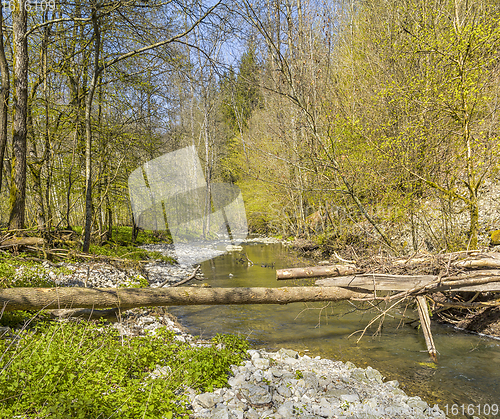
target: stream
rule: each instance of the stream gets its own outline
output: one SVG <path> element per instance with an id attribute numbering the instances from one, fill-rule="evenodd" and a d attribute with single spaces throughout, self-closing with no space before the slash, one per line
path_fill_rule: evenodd
<path id="1" fill-rule="evenodd" d="M 358 343 L 359 333 L 379 311 L 362 304 L 357 308 L 349 302 L 331 303 L 295 303 L 287 305 L 253 305 L 173 307 L 169 309 L 194 336 L 211 337 L 218 333 L 232 333 L 247 336 L 254 347 L 275 350 L 284 347 L 314 356 L 352 362 L 360 367 L 370 366 L 377 369 L 389 380 L 398 380 L 406 393 L 413 396 L 418 395 L 432 406 L 435 402 L 451 417 L 496 417 L 487 413 L 500 406 L 500 340 L 463 333 L 452 328 L 433 323 L 432 330 L 438 352 L 438 364 L 430 362 L 423 336 L 420 330 L 405 324 L 410 319 L 417 319 L 418 315 L 413 307 L 406 307 L 406 317 L 403 322 L 403 306 L 385 317 L 380 333 L 376 335 L 379 323 L 375 323 Z M 297 266 L 299 257 L 291 250 L 280 244 L 249 243 L 242 246 L 244 251 L 227 253 L 202 263 L 202 270 L 208 284 L 213 287 L 275 287 L 311 284 L 311 281 L 276 281 L 275 269 Z M 254 266 L 248 266 L 243 253 L 253 262 Z M 300 261 L 302 267 L 308 262 Z"/>

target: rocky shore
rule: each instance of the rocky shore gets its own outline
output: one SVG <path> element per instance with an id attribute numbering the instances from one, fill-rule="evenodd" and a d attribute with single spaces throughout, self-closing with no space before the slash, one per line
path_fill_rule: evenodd
<path id="1" fill-rule="evenodd" d="M 418 397 L 409 397 L 400 389 L 397 381 L 384 382 L 384 378 L 380 372 L 370 367 L 362 369 L 349 362 L 343 362 L 302 355 L 293 350 L 283 348 L 276 352 L 268 352 L 264 350 L 248 350 L 249 359 L 242 365 L 232 367 L 232 372 L 228 382 L 229 386 L 209 393 L 198 393 L 190 388 L 184 389 L 191 402 L 193 413 L 191 418 L 224 419 L 250 419 L 271 418 L 276 419 L 299 418 L 305 419 L 340 418 L 376 419 L 381 418 L 413 419 L 436 418 L 446 418 L 445 414 L 437 405 L 432 407 Z M 209 342 L 197 339 L 188 333 L 167 313 L 136 309 L 124 313 L 122 322 L 113 324 L 122 334 L 137 336 L 164 327 L 173 331 L 177 340 L 196 346 L 209 345 Z M 161 377 L 163 369 L 168 366 L 159 366 L 152 374 Z"/>
<path id="2" fill-rule="evenodd" d="M 409 397 L 398 387 L 398 381 L 385 382 L 380 372 L 370 367 L 366 369 L 356 368 L 351 362 L 344 363 L 316 357 L 301 356 L 293 350 L 281 349 L 273 354 L 259 349 L 248 351 L 251 358 L 244 365 L 232 367 L 233 376 L 229 379 L 229 388 L 218 389 L 214 393 L 190 394 L 196 418 L 226 419 L 291 418 L 369 418 L 446 418 L 438 406 L 430 407 L 418 397 Z"/>

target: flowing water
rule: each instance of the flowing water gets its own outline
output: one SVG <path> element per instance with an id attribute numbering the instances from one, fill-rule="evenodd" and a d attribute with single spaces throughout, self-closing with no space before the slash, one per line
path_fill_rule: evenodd
<path id="1" fill-rule="evenodd" d="M 439 352 L 437 365 L 429 361 L 422 332 L 406 324 L 412 318 L 417 319 L 418 315 L 413 307 L 402 307 L 385 317 L 381 330 L 377 321 L 357 344 L 359 333 L 379 311 L 365 306 L 355 307 L 348 302 L 332 303 L 295 303 L 287 305 L 248 305 L 175 307 L 170 310 L 192 334 L 207 337 L 220 333 L 233 333 L 248 336 L 253 346 L 276 350 L 282 347 L 290 348 L 314 356 L 352 362 L 361 367 L 371 366 L 381 371 L 388 380 L 398 379 L 402 389 L 411 395 L 418 395 L 431 404 L 437 403 L 451 417 L 497 417 L 483 413 L 491 413 L 500 406 L 500 341 L 457 331 L 453 328 L 433 324 L 433 334 L 436 346 Z M 207 282 L 213 287 L 273 287 L 308 284 L 308 281 L 275 281 L 275 270 L 296 265 L 298 257 L 287 248 L 279 244 L 246 244 L 242 252 L 228 253 L 201 264 Z M 249 267 L 244 259 L 243 253 L 255 264 Z M 407 317 L 402 322 L 404 313 Z"/>

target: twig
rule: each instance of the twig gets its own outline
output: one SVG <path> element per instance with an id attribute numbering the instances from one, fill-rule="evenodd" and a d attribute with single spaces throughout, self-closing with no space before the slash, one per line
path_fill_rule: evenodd
<path id="1" fill-rule="evenodd" d="M 202 266 L 198 265 L 193 272 L 188 278 L 183 279 L 183 280 L 172 285 L 172 287 L 175 287 L 186 283 L 195 278 L 196 274 L 200 268 Z M 165 285 L 170 281 L 167 280 L 163 282 L 159 287 L 163 287 Z"/>
<path id="2" fill-rule="evenodd" d="M 356 262 L 357 261 L 342 259 L 344 258 L 340 257 L 335 251 L 333 253 L 336 258 L 341 262 L 347 263 L 350 264 L 355 264 Z"/>
<path id="3" fill-rule="evenodd" d="M 357 331 L 348 336 L 350 337 L 356 333 L 361 332 L 362 332 L 361 336 L 358 338 L 357 343 L 360 341 L 370 326 L 376 321 L 383 316 L 402 301 L 406 299 L 406 297 L 399 300 L 393 304 L 388 308 L 385 310 L 380 314 L 372 319 L 365 328 L 361 331 Z"/>
<path id="4" fill-rule="evenodd" d="M 432 295 L 427 297 L 432 300 L 436 304 L 446 308 L 473 309 L 479 308 L 490 307 L 496 307 L 500 306 L 500 298 L 494 301 L 478 302 L 445 302 L 437 301 L 432 298 Z"/>

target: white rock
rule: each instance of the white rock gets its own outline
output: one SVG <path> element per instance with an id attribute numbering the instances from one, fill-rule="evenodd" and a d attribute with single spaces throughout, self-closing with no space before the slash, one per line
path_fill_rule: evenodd
<path id="1" fill-rule="evenodd" d="M 250 354 L 251 359 L 254 359 L 261 358 L 261 355 L 259 351 L 255 350 L 247 350 L 249 356 Z"/>
<path id="2" fill-rule="evenodd" d="M 201 405 L 206 408 L 212 408 L 218 403 L 223 401 L 222 397 L 219 396 L 213 393 L 203 393 L 195 397 L 195 402 L 197 402 Z"/>
<path id="3" fill-rule="evenodd" d="M 241 373 L 240 373 L 235 376 L 230 378 L 229 377 L 228 384 L 232 387 L 236 387 L 240 386 L 244 384 L 246 380 L 245 374 Z"/>
<path id="4" fill-rule="evenodd" d="M 239 408 L 235 409 L 231 409 L 230 412 L 235 419 L 243 419 L 244 417 L 244 413 L 243 409 Z"/>
<path id="5" fill-rule="evenodd" d="M 340 397 L 341 401 L 347 402 L 350 403 L 356 403 L 360 401 L 359 396 L 356 394 L 342 394 Z"/>
<path id="6" fill-rule="evenodd" d="M 260 419 L 261 416 L 259 414 L 255 409 L 251 408 L 246 412 L 244 417 L 247 419 Z"/>
<path id="7" fill-rule="evenodd" d="M 287 401 L 281 405 L 278 409 L 278 414 L 279 414 L 285 418 L 292 418 L 294 415 L 294 407 L 293 402 L 289 401 Z"/>
<path id="8" fill-rule="evenodd" d="M 253 364 L 256 368 L 261 369 L 265 369 L 269 368 L 270 363 L 269 359 L 261 358 L 253 358 Z"/>
<path id="9" fill-rule="evenodd" d="M 215 409 L 214 409 L 210 418 L 213 419 L 229 419 L 229 411 L 227 407 L 223 405 L 219 407 L 218 407 Z"/>

